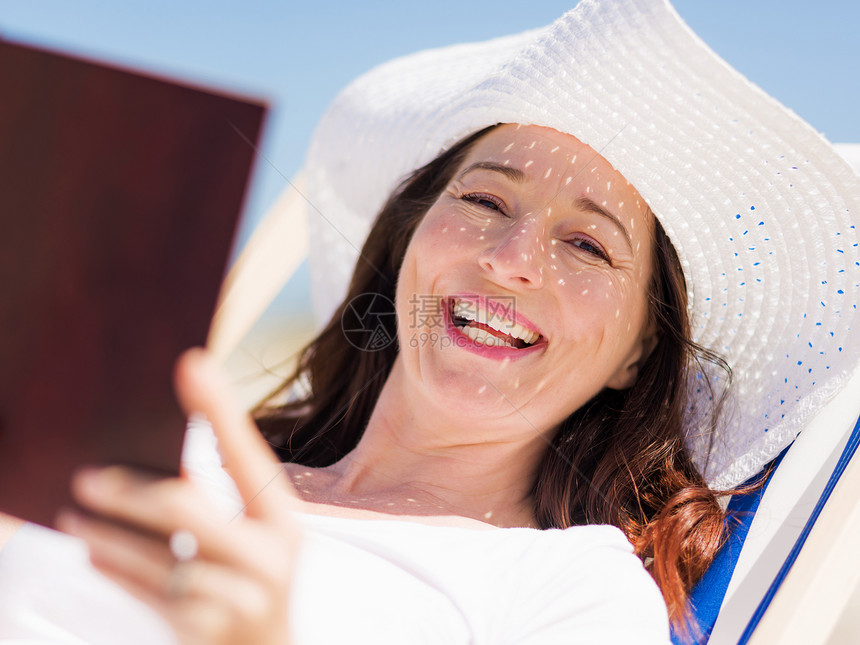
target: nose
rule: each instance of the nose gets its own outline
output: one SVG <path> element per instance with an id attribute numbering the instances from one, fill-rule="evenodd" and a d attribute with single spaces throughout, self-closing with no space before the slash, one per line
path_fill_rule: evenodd
<path id="1" fill-rule="evenodd" d="M 504 233 L 500 233 L 498 238 L 478 255 L 479 266 L 501 285 L 514 287 L 540 288 L 543 284 L 543 248 L 539 229 L 540 225 L 536 218 L 530 217 L 519 221 Z"/>

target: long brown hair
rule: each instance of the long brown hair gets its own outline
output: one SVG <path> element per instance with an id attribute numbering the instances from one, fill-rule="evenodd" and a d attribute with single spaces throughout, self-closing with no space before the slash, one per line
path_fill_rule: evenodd
<path id="1" fill-rule="evenodd" d="M 533 489 L 538 523 L 541 528 L 564 528 L 578 524 L 610 523 L 622 529 L 643 559 L 662 591 L 674 624 L 685 625 L 688 591 L 701 578 L 723 541 L 724 514 L 713 491 L 707 487 L 683 442 L 689 371 L 701 361 L 720 364 L 719 358 L 690 342 L 685 282 L 677 254 L 655 217 L 655 265 L 649 293 L 651 315 L 658 331 L 658 344 L 644 362 L 634 385 L 625 391 L 605 390 L 563 422 L 539 469 Z M 399 350 L 395 343 L 372 353 L 352 344 L 345 336 L 340 322 L 349 302 L 362 294 L 380 294 L 393 303 L 397 276 L 414 229 L 451 179 L 474 142 L 491 129 L 487 128 L 466 138 L 411 175 L 390 198 L 377 219 L 362 250 L 345 299 L 321 333 L 301 353 L 295 371 L 273 397 L 300 385 L 306 396 L 277 407 L 262 405 L 257 409 L 257 423 L 284 460 L 319 467 L 334 463 L 356 447 Z M 389 316 L 389 334 L 394 335 L 394 316 Z"/>

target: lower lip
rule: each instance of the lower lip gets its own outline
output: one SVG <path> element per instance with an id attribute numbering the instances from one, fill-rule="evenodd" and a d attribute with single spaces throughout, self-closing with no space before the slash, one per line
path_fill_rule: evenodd
<path id="1" fill-rule="evenodd" d="M 449 308 L 445 306 L 444 312 L 446 331 L 453 346 L 464 349 L 480 356 L 496 360 L 513 360 L 525 357 L 543 349 L 545 343 L 542 338 L 535 344 L 525 348 L 510 348 L 503 345 L 496 345 L 488 346 L 477 342 L 461 332 L 459 328 L 452 322 Z"/>

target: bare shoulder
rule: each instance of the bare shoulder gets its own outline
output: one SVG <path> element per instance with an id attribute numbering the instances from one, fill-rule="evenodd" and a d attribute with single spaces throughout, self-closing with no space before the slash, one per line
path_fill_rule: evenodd
<path id="1" fill-rule="evenodd" d="M 19 518 L 2 513 L 0 513 L 0 549 L 2 549 L 9 540 L 25 522 Z"/>

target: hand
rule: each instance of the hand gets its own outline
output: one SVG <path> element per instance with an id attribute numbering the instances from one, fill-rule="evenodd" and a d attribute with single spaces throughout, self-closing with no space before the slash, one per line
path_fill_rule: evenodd
<path id="1" fill-rule="evenodd" d="M 210 357 L 202 350 L 190 350 L 178 360 L 176 374 L 176 390 L 184 411 L 206 414 L 219 440 L 219 448 L 246 505 L 244 516 L 225 519 L 191 480 L 185 477 L 158 479 L 124 467 L 90 468 L 75 475 L 72 486 L 74 497 L 92 516 L 65 510 L 57 520 L 58 528 L 86 540 L 92 562 L 103 573 L 162 614 L 174 628 L 182 643 L 282 645 L 289 642 L 288 613 L 290 586 L 300 532 L 290 513 L 297 500 L 281 466 L 247 415 L 238 407 Z M 178 562 L 167 541 L 177 531 L 189 532 L 196 540 L 196 556 L 186 561 Z"/>

